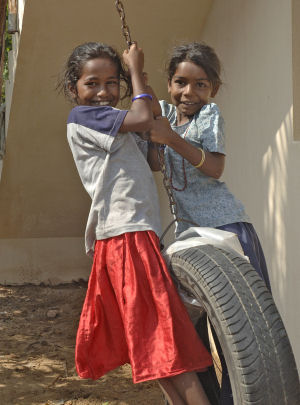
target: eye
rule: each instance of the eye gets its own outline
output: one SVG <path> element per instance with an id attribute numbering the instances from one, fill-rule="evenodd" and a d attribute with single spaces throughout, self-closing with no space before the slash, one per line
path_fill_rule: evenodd
<path id="1" fill-rule="evenodd" d="M 119 85 L 119 81 L 117 80 L 109 80 L 107 83 L 108 86 L 113 87 L 118 87 Z"/>
<path id="2" fill-rule="evenodd" d="M 198 87 L 203 88 L 209 88 L 210 87 L 208 83 L 204 82 L 198 82 L 197 85 Z"/>
<path id="3" fill-rule="evenodd" d="M 92 87 L 94 87 L 98 84 L 97 83 L 93 81 L 91 81 L 86 83 L 85 82 L 86 86 L 94 88 Z"/>
<path id="4" fill-rule="evenodd" d="M 179 79 L 175 79 L 174 82 L 177 86 L 181 87 L 185 85 L 185 82 L 183 80 Z"/>

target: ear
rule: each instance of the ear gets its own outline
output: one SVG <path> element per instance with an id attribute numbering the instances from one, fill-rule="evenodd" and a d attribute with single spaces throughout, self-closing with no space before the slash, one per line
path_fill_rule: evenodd
<path id="1" fill-rule="evenodd" d="M 172 92 L 171 91 L 171 81 L 172 80 L 168 79 L 168 93 Z"/>
<path id="2" fill-rule="evenodd" d="M 72 98 L 73 98 L 75 102 L 76 100 L 78 95 L 77 90 L 77 88 L 72 86 L 70 85 L 72 84 L 68 84 L 68 89 Z"/>
<path id="3" fill-rule="evenodd" d="M 213 99 L 215 97 L 219 89 L 220 85 L 218 84 L 216 85 L 215 85 L 212 91 L 211 96 Z"/>

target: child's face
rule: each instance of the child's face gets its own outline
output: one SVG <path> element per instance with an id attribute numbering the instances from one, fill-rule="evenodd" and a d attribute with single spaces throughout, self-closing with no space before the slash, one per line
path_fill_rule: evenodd
<path id="1" fill-rule="evenodd" d="M 178 64 L 176 71 L 174 75 L 168 84 L 168 90 L 170 94 L 172 102 L 176 107 L 179 114 L 183 117 L 188 117 L 192 116 L 201 109 L 204 105 L 210 103 L 209 98 L 215 95 L 217 91 L 213 91 L 212 85 L 205 71 L 199 66 L 189 61 L 185 61 Z"/>
<path id="2" fill-rule="evenodd" d="M 91 106 L 110 106 L 115 107 L 119 101 L 120 95 L 120 81 L 116 65 L 108 58 L 98 58 L 87 61 L 83 67 L 81 77 L 77 82 L 74 94 L 77 104 Z"/>

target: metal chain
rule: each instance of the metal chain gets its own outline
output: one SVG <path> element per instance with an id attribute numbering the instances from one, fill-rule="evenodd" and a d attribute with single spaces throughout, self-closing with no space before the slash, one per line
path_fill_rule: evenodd
<path id="1" fill-rule="evenodd" d="M 131 45 L 133 41 L 132 41 L 129 28 L 126 22 L 125 17 L 125 13 L 123 4 L 121 0 L 116 0 L 115 3 L 115 5 L 119 14 L 120 18 L 122 22 L 122 27 L 121 25 L 122 32 L 126 42 L 127 42 L 128 47 L 129 49 Z"/>
<path id="2" fill-rule="evenodd" d="M 177 205 L 172 191 L 173 187 L 172 184 L 172 180 L 168 176 L 165 164 L 164 156 L 164 152 L 158 148 L 158 154 L 160 169 L 163 175 L 163 184 L 167 193 L 171 213 L 176 219 L 170 224 L 162 235 L 161 240 L 162 240 L 164 236 L 175 221 L 177 222 L 182 221 L 192 224 L 197 226 L 198 225 L 190 221 L 187 221 L 181 218 L 178 218 L 177 213 Z M 133 42 L 131 38 L 130 31 L 125 19 L 125 13 L 123 4 L 121 0 L 116 0 L 115 5 L 119 14 L 122 24 L 121 29 L 126 42 L 129 49 Z M 149 138 L 148 134 L 147 141 Z"/>
<path id="3" fill-rule="evenodd" d="M 164 151 L 162 147 L 158 147 L 157 151 L 158 153 L 158 157 L 159 161 L 160 169 L 163 175 L 163 184 L 167 193 L 169 201 L 170 210 L 172 215 L 174 215 L 176 221 L 178 220 L 177 215 L 177 204 L 173 194 L 172 188 L 173 188 L 169 177 L 167 173 L 164 156 Z"/>
<path id="4" fill-rule="evenodd" d="M 169 177 L 168 177 L 164 159 L 163 152 L 159 147 L 158 149 L 158 157 L 161 171 L 163 175 L 163 183 L 166 190 L 168 196 L 171 214 L 174 216 L 177 221 L 177 205 L 173 195 L 172 189 L 172 185 Z M 121 0 L 116 0 L 115 5 L 119 14 L 120 18 L 122 22 L 122 32 L 125 39 L 129 48 L 131 46 L 132 42 L 130 31 L 125 19 L 125 13 L 123 4 Z"/>
<path id="5" fill-rule="evenodd" d="M 174 188 L 171 180 L 167 173 L 165 162 L 164 153 L 164 146 L 159 146 L 157 150 L 160 169 L 163 175 L 163 184 L 167 193 L 169 201 L 169 205 L 171 213 L 175 218 L 167 227 L 161 236 L 160 239 L 161 244 L 163 244 L 163 240 L 165 236 L 168 232 L 172 225 L 176 222 L 184 222 L 194 226 L 199 227 L 200 225 L 192 221 L 182 218 L 178 217 L 177 213 L 178 209 L 177 208 L 177 204 L 173 194 L 173 190 Z"/>
<path id="6" fill-rule="evenodd" d="M 173 164 L 171 160 L 170 161 L 170 175 L 169 177 L 170 185 L 174 191 L 175 190 L 181 192 L 185 190 L 187 186 L 187 177 L 185 167 L 185 160 L 183 156 L 182 158 L 182 171 L 184 183 L 182 187 L 182 188 L 175 187 L 173 183 L 173 171 L 174 173 Z M 187 134 L 191 125 L 191 122 L 186 129 L 184 133 L 182 138 L 185 140 Z"/>

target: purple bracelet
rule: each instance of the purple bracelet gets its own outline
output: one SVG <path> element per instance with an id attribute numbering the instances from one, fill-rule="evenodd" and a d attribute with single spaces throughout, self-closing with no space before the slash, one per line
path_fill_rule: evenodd
<path id="1" fill-rule="evenodd" d="M 143 93 L 143 94 L 136 95 L 136 96 L 132 98 L 132 102 L 138 99 L 143 98 L 150 98 L 148 99 L 152 100 L 152 95 L 151 95 L 147 93 Z"/>

